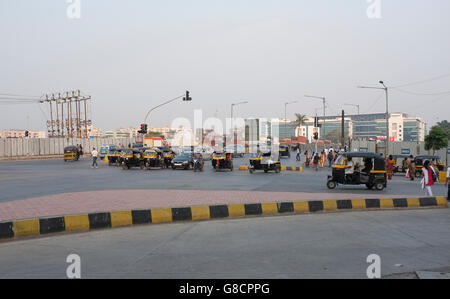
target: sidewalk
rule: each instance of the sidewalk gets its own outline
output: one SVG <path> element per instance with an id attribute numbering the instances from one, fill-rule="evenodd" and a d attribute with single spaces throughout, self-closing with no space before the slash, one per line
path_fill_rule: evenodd
<path id="1" fill-rule="evenodd" d="M 102 191 L 71 193 L 0 203 L 0 222 L 67 215 L 75 215 L 111 211 L 138 210 L 159 208 L 199 206 L 206 205 L 242 204 L 276 202 L 299 202 L 329 200 L 358 199 L 380 199 L 380 195 L 329 193 L 273 192 L 231 191 L 167 190 L 115 190 L 113 191 Z M 394 196 L 398 198 L 406 198 L 412 196 Z"/>
<path id="2" fill-rule="evenodd" d="M 64 155 L 48 155 L 46 156 L 21 156 L 9 157 L 3 158 L 5 157 L 0 157 L 0 162 L 7 161 L 18 161 L 37 160 L 44 160 L 59 159 L 63 159 L 64 157 Z"/>

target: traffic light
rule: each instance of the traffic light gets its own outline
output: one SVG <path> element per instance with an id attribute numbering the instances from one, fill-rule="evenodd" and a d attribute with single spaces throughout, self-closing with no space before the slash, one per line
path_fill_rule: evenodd
<path id="1" fill-rule="evenodd" d="M 188 91 L 186 91 L 186 94 L 184 98 L 183 97 L 183 101 L 192 101 L 192 98 L 190 96 L 190 92 Z"/>
<path id="2" fill-rule="evenodd" d="M 25 137 L 29 137 L 29 132 L 27 129 L 25 132 Z"/>
<path id="3" fill-rule="evenodd" d="M 314 139 L 317 140 L 319 139 L 319 134 L 320 133 L 316 132 L 314 134 Z"/>
<path id="4" fill-rule="evenodd" d="M 314 127 L 318 127 L 319 125 L 319 121 L 318 117 L 315 117 L 314 120 Z"/>
<path id="5" fill-rule="evenodd" d="M 148 128 L 147 124 L 141 124 L 141 130 L 139 131 L 138 132 L 142 134 L 147 134 Z"/>

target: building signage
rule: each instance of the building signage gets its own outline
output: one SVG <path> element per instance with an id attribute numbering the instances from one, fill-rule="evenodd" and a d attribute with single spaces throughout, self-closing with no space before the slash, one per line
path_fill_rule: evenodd
<path id="1" fill-rule="evenodd" d="M 401 154 L 406 155 L 410 155 L 411 154 L 411 150 L 409 149 L 402 149 L 401 152 Z"/>

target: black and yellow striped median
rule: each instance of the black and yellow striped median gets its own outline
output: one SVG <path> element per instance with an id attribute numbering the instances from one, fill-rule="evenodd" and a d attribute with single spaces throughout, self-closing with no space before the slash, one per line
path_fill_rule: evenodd
<path id="1" fill-rule="evenodd" d="M 289 202 L 274 203 L 240 204 L 209 206 L 198 206 L 179 208 L 171 208 L 98 213 L 70 216 L 15 221 L 0 223 L 0 239 L 12 239 L 25 237 L 49 235 L 64 232 L 74 232 L 149 224 L 167 223 L 185 221 L 201 221 L 215 219 L 236 218 L 250 216 L 280 215 L 357 210 L 367 210 L 421 208 L 448 208 L 447 197 L 428 197 L 426 198 L 398 198 L 376 199 L 333 200 L 321 201 Z"/>

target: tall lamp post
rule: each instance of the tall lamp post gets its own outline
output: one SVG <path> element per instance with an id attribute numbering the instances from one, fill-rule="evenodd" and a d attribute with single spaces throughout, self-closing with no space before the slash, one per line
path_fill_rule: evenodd
<path id="1" fill-rule="evenodd" d="M 298 101 L 293 101 L 291 102 L 286 102 L 285 105 L 285 115 L 284 120 L 285 134 L 287 134 L 287 106 L 293 104 L 298 103 Z"/>
<path id="2" fill-rule="evenodd" d="M 386 130 L 387 134 L 386 139 L 385 158 L 387 159 L 389 150 L 390 139 L 390 135 L 389 128 L 390 130 L 389 121 L 389 97 L 388 88 L 384 83 L 384 81 L 379 81 L 379 83 L 384 87 L 372 87 L 362 86 L 358 86 L 358 88 L 367 89 L 374 89 L 383 90 L 385 91 L 386 99 Z"/>
<path id="3" fill-rule="evenodd" d="M 234 149 L 235 154 L 237 154 L 237 145 L 235 143 L 237 139 L 237 133 L 234 127 L 234 107 L 237 106 L 241 105 L 248 104 L 248 101 L 242 101 L 244 102 L 235 103 L 231 104 L 231 124 L 233 136 L 233 141 Z"/>
<path id="4" fill-rule="evenodd" d="M 325 141 L 326 132 L 325 128 L 326 120 L 326 98 L 324 97 L 313 96 L 309 95 L 305 95 L 306 98 L 311 98 L 318 99 L 322 100 L 323 104 L 323 118 L 324 116 L 323 123 L 323 131 L 324 139 Z"/>
<path id="5" fill-rule="evenodd" d="M 170 100 L 163 103 L 150 109 L 147 113 L 144 120 L 143 124 L 141 126 L 141 130 L 138 132 L 143 135 L 147 134 L 147 125 L 146 123 L 150 113 L 159 108 L 163 106 L 167 105 L 180 99 L 183 99 L 183 101 L 188 102 L 192 101 L 192 99 L 190 96 L 190 92 L 188 91 L 186 91 L 186 93 L 182 95 Z"/>

